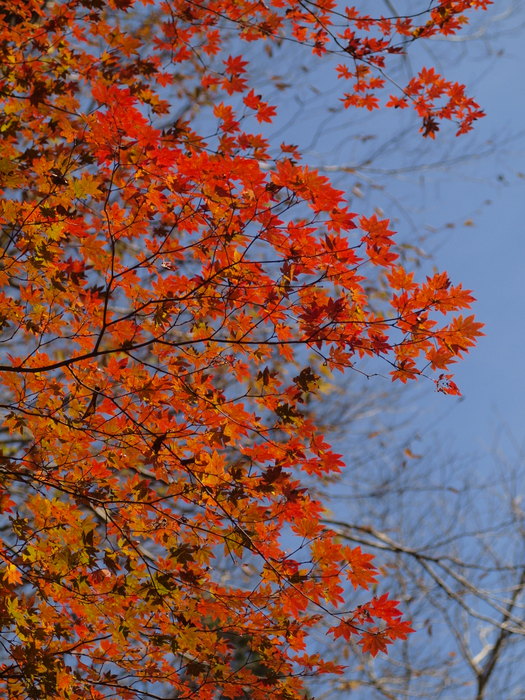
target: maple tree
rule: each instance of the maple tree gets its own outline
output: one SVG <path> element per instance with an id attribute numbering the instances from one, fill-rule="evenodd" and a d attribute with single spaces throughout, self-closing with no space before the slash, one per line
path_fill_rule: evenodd
<path id="1" fill-rule="evenodd" d="M 353 369 L 367 356 L 385 362 L 396 381 L 429 376 L 443 393 L 458 394 L 449 366 L 471 348 L 481 328 L 472 315 L 453 315 L 471 306 L 472 295 L 440 272 L 419 283 L 399 262 L 388 220 L 349 212 L 342 194 L 324 176 L 303 164 L 295 146 L 271 143 L 256 129 L 273 120 L 278 110 L 250 85 L 250 66 L 241 53 L 224 53 L 223 45 L 291 40 L 320 58 L 338 54 L 342 104 L 348 108 L 414 108 L 421 119 L 421 135 L 435 138 L 441 120 L 453 120 L 460 135 L 483 113 L 462 87 L 425 67 L 404 86 L 389 85 L 388 66 L 414 41 L 459 30 L 469 9 L 485 9 L 489 0 L 440 0 L 410 17 L 374 17 L 330 2 L 216 0 L 152 2 L 76 0 L 48 4 L 31 0 L 0 4 L 2 187 L 1 334 L 2 431 L 8 434 L 0 464 L 2 531 L 0 682 L 9 698 L 199 697 L 301 698 L 305 675 L 340 672 L 339 665 L 310 651 L 308 637 L 318 626 L 374 655 L 412 631 L 394 600 L 366 592 L 379 578 L 370 555 L 345 543 L 322 522 L 323 505 L 307 487 L 308 480 L 339 472 L 343 465 L 305 405 L 318 391 L 321 371 Z M 377 270 L 385 276 L 390 292 L 380 309 L 370 302 L 365 283 Z"/>

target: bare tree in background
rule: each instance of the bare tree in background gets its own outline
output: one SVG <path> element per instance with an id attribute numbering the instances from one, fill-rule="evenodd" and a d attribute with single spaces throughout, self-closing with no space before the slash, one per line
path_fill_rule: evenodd
<path id="1" fill-rule="evenodd" d="M 478 459 L 461 460 L 434 449 L 420 455 L 409 442 L 395 453 L 385 444 L 368 464 L 354 464 L 349 479 L 337 486 L 338 497 L 333 511 L 347 510 L 347 518 L 329 514 L 325 521 L 340 532 L 341 538 L 374 554 L 388 576 L 385 585 L 412 619 L 417 631 L 387 658 L 364 659 L 330 689 L 315 695 L 317 699 L 354 696 L 360 700 L 424 698 L 479 700 L 499 700 L 525 697 L 525 671 L 521 662 L 525 653 L 525 512 L 523 506 L 523 452 L 518 452 L 511 458 L 500 449 L 494 451 L 485 480 L 480 480 Z M 358 651 L 341 645 L 340 658 L 343 663 Z"/>

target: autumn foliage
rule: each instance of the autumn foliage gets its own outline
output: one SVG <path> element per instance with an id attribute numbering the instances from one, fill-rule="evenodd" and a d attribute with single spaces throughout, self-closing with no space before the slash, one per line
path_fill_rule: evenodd
<path id="1" fill-rule="evenodd" d="M 305 163 L 293 145 L 269 143 L 257 130 L 273 120 L 279 109 L 256 90 L 242 49 L 248 43 L 290 40 L 319 57 L 339 55 L 340 98 L 348 108 L 415 108 L 423 135 L 434 137 L 442 120 L 452 120 L 462 134 L 482 112 L 462 87 L 425 67 L 403 87 L 389 83 L 388 68 L 415 41 L 460 30 L 472 8 L 485 8 L 488 0 L 439 0 L 412 17 L 372 17 L 328 0 L 211 0 L 13 1 L 0 3 L 1 199 L 0 319 L 3 453 L 0 459 L 1 550 L 0 683 L 5 698 L 302 698 L 305 675 L 338 672 L 336 664 L 313 653 L 307 639 L 314 628 L 357 642 L 373 655 L 412 630 L 388 595 L 361 595 L 379 580 L 370 555 L 342 544 L 321 522 L 323 507 L 307 485 L 344 467 L 316 425 L 308 400 L 318 392 L 321 373 L 358 368 L 363 358 L 377 358 L 399 381 L 429 376 L 444 393 L 458 393 L 449 366 L 472 347 L 481 325 L 463 311 L 473 302 L 470 293 L 440 272 L 421 282 L 399 264 L 388 220 L 349 212 L 341 192 Z M 379 273 L 388 283 L 388 297 L 379 309 L 364 290 Z"/>

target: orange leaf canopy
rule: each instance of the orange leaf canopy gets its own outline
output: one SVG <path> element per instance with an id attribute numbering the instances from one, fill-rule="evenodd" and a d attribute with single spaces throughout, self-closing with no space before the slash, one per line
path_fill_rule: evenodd
<path id="1" fill-rule="evenodd" d="M 294 146 L 276 148 L 248 126 L 273 120 L 277 110 L 250 86 L 250 66 L 240 53 L 224 55 L 221 48 L 234 30 L 236 44 L 289 37 L 308 45 L 317 56 L 333 50 L 348 62 L 340 77 L 355 83 L 347 106 L 378 107 L 385 82 L 373 73 L 395 58 L 407 40 L 455 31 L 464 21 L 463 11 L 487 2 L 444 0 L 419 18 L 371 18 L 347 7 L 343 32 L 336 4 L 328 0 L 307 6 L 294 0 L 185 2 L 70 0 L 53 4 L 29 0 L 0 3 L 1 199 L 0 317 L 3 453 L 0 462 L 2 628 L 0 682 L 8 698 L 206 698 L 301 698 L 304 675 L 339 670 L 312 652 L 306 640 L 313 626 L 328 625 L 334 635 L 355 638 L 373 655 L 411 630 L 385 595 L 358 604 L 353 590 L 363 591 L 378 578 L 369 555 L 345 547 L 319 523 L 323 508 L 309 487 L 319 475 L 338 473 L 344 464 L 325 441 L 306 403 L 319 387 L 319 366 L 343 371 L 367 356 L 389 362 L 394 378 L 405 380 L 435 369 L 439 391 L 458 392 L 447 367 L 470 348 L 481 327 L 470 317 L 450 318 L 450 313 L 469 306 L 472 296 L 439 274 L 420 284 L 399 265 L 388 221 L 356 216 L 326 178 L 302 164 Z M 482 113 L 461 89 L 427 70 L 412 80 L 393 107 L 413 104 L 431 137 L 440 119 L 454 119 L 462 132 Z M 371 305 L 364 287 L 379 272 L 387 276 L 391 296 L 380 310 Z"/>

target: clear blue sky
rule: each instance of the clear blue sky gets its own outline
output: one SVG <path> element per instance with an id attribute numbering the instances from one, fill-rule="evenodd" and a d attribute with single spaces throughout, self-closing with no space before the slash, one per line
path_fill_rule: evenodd
<path id="1" fill-rule="evenodd" d="M 393 222 L 401 241 L 417 243 L 422 236 L 421 249 L 432 254 L 432 259 L 422 261 L 421 273 L 431 272 L 433 265 L 448 271 L 453 282 L 472 289 L 478 300 L 473 311 L 486 325 L 486 336 L 455 370 L 463 396 L 461 400 L 435 393 L 430 383 L 417 392 L 420 424 L 412 426 L 433 440 L 445 441 L 460 453 L 485 453 L 503 428 L 522 444 L 525 413 L 525 375 L 521 360 L 525 331 L 522 323 L 525 274 L 525 119 L 525 75 L 525 5 L 498 0 L 488 13 L 477 13 L 478 18 L 465 33 L 466 41 L 431 41 L 412 45 L 409 59 L 400 63 L 400 78 L 421 65 L 436 65 L 447 78 L 467 84 L 469 94 L 478 101 L 488 116 L 477 122 L 473 133 L 457 138 L 445 128 L 435 141 L 423 140 L 417 133 L 417 125 L 408 114 L 390 110 L 375 113 L 337 112 L 342 85 L 333 81 L 326 63 L 307 73 L 295 60 L 290 46 L 285 47 L 289 64 L 282 63 L 281 78 L 294 84 L 292 99 L 277 91 L 275 100 L 285 104 L 271 138 L 300 144 L 307 163 L 326 167 L 362 165 L 355 174 L 333 172 L 333 180 L 348 193 L 354 210 L 368 215 L 378 205 Z M 332 110 L 324 120 L 319 118 L 328 108 Z M 305 80 L 297 87 L 297 74 Z M 373 154 L 372 163 L 364 163 Z"/>
<path id="2" fill-rule="evenodd" d="M 463 401 L 452 401 L 451 411 L 440 412 L 441 396 L 427 396 L 425 402 L 431 412 L 442 416 L 436 428 L 440 435 L 450 437 L 462 451 L 484 451 L 490 448 L 497 434 L 508 430 L 519 444 L 524 445 L 525 403 L 525 373 L 522 360 L 525 337 L 524 319 L 525 245 L 525 82 L 523 70 L 525 51 L 524 7 L 517 7 L 510 19 L 488 27 L 487 40 L 470 45 L 454 71 L 459 80 L 466 83 L 488 115 L 476 125 L 476 132 L 468 139 L 483 150 L 495 147 L 494 153 L 457 166 L 435 192 L 427 192 L 428 219 L 439 225 L 464 214 L 472 226 L 458 226 L 439 234 L 442 242 L 436 245 L 435 256 L 439 266 L 447 269 L 452 276 L 474 290 L 477 301 L 474 312 L 486 325 L 486 336 L 457 368 L 457 376 L 464 395 Z M 510 3 L 497 2 L 491 14 L 501 14 Z"/>

